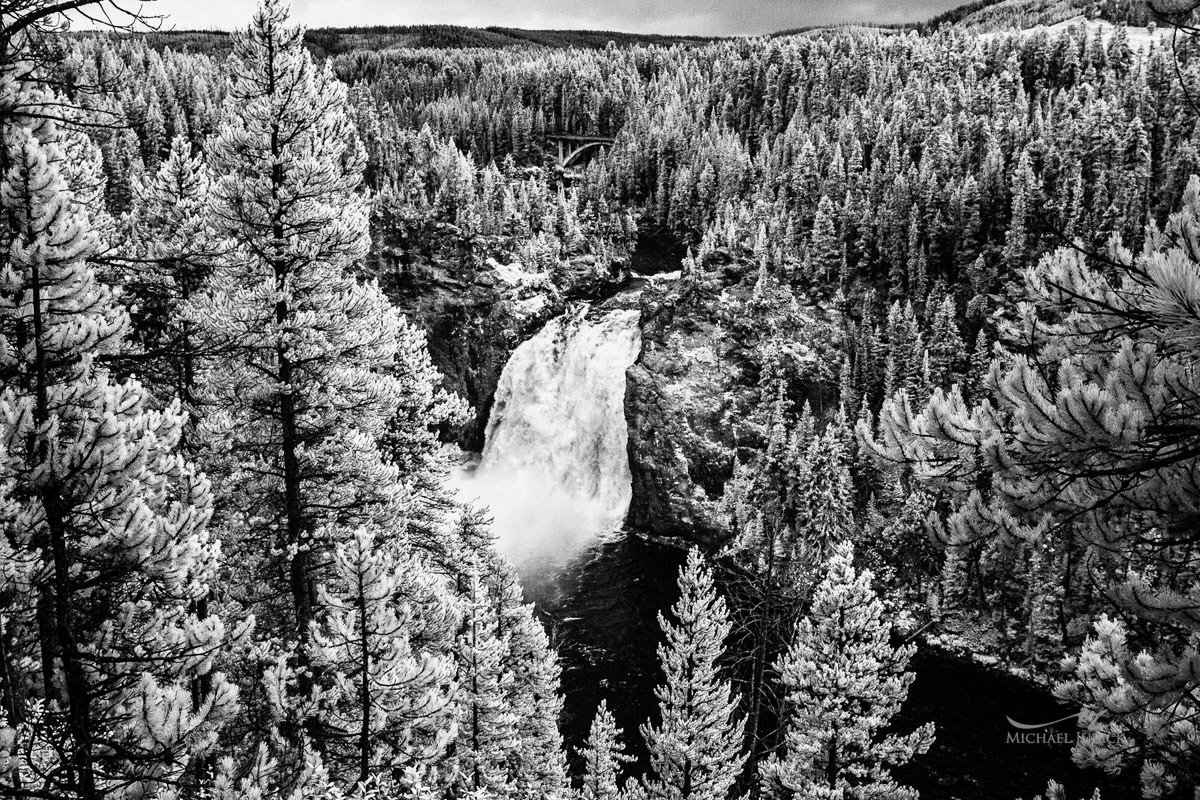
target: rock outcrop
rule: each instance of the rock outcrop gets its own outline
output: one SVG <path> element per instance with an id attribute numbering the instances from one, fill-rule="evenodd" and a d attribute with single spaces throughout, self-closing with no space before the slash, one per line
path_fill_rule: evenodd
<path id="1" fill-rule="evenodd" d="M 709 545 L 727 538 L 729 519 L 721 499 L 738 461 L 748 462 L 757 457 L 765 445 L 771 405 L 781 396 L 795 412 L 807 401 L 818 412 L 836 382 L 841 361 L 837 316 L 825 307 L 799 302 L 791 288 L 761 275 L 756 262 L 715 249 L 676 280 L 651 280 L 641 296 L 642 352 L 636 363 L 628 370 L 625 403 L 633 494 L 628 520 L 631 528 Z"/>
<path id="2" fill-rule="evenodd" d="M 722 291 L 739 283 L 743 276 L 740 265 L 728 263 L 719 286 L 703 287 L 688 281 L 655 281 L 642 294 L 642 352 L 627 374 L 625 414 L 629 429 L 629 456 L 634 490 L 628 519 L 630 526 L 648 533 L 710 543 L 726 535 L 726 524 L 720 506 L 721 495 L 735 463 L 736 439 L 729 420 L 735 405 L 728 390 L 740 381 L 731 372 L 725 332 L 720 329 L 714 307 Z"/>
<path id="3" fill-rule="evenodd" d="M 426 332 L 432 360 L 445 377 L 445 387 L 463 397 L 472 406 L 471 418 L 461 429 L 444 432 L 447 438 L 469 451 L 481 450 L 496 387 L 504 367 L 515 347 L 536 333 L 550 319 L 564 311 L 569 301 L 597 299 L 613 294 L 628 278 L 628 265 L 624 262 L 601 264 L 591 255 L 578 256 L 551 273 L 527 273 L 517 265 L 503 265 L 491 261 L 477 268 L 451 265 L 444 258 L 423 256 L 404 258 L 399 251 L 384 247 L 377 253 L 378 274 L 394 304 Z"/>

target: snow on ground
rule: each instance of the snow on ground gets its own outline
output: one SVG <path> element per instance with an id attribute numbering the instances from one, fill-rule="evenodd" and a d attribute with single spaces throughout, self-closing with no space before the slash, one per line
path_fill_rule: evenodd
<path id="1" fill-rule="evenodd" d="M 489 258 L 487 263 L 496 277 L 505 283 L 511 285 L 520 285 L 523 281 L 523 271 L 519 264 L 501 264 Z"/>
<path id="2" fill-rule="evenodd" d="M 489 257 L 487 265 L 499 280 L 511 286 L 535 288 L 545 288 L 549 281 L 549 276 L 544 273 L 535 273 L 526 271 L 520 263 L 501 264 Z"/>
<path id="3" fill-rule="evenodd" d="M 549 303 L 549 297 L 545 294 L 536 294 L 532 296 L 515 302 L 515 311 L 517 316 L 523 318 L 531 318 L 542 314 Z"/>
<path id="4" fill-rule="evenodd" d="M 1098 29 L 1107 44 L 1119 27 L 1105 20 L 1090 20 L 1080 15 L 1051 25 L 1040 25 L 1018 31 L 990 31 L 976 34 L 979 39 L 987 41 L 1000 36 L 1018 35 L 1031 36 L 1043 31 L 1047 32 L 1053 37 L 1081 26 L 1093 37 Z M 1151 43 L 1156 41 L 1161 44 L 1168 43 L 1173 31 L 1169 28 L 1152 30 L 1146 27 L 1126 26 L 1127 33 L 1131 49 L 1137 51 L 1147 49 Z"/>

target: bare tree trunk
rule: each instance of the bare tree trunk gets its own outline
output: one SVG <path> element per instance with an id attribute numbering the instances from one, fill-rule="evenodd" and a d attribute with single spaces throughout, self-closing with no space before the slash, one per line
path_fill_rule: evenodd
<path id="1" fill-rule="evenodd" d="M 359 613 L 361 650 L 360 667 L 362 674 L 360 693 L 360 701 L 362 718 L 359 739 L 359 784 L 364 785 L 370 776 L 370 729 L 371 697 L 369 679 L 371 665 L 365 591 L 360 572 L 358 579 L 358 609 Z"/>
<path id="2" fill-rule="evenodd" d="M 43 584 L 39 604 L 39 619 L 42 639 L 43 673 L 47 698 L 57 682 L 60 688 L 58 700 L 65 710 L 71 749 L 69 783 L 82 800 L 99 799 L 92 760 L 93 732 L 89 689 L 72 629 L 71 599 L 73 582 L 67 544 L 68 532 L 59 486 L 51 482 L 38 492 L 45 519 L 45 531 L 42 537 L 43 552 L 49 554 L 53 570 L 48 587 Z M 35 430 L 43 430 L 51 418 L 49 403 L 50 372 L 45 344 L 45 325 L 40 270 L 35 264 L 31 276 L 31 299 L 33 326 L 35 395 Z M 35 464 L 45 464 L 51 456 L 47 440 L 32 433 L 27 457 Z M 62 681 L 57 681 L 61 669 Z"/>

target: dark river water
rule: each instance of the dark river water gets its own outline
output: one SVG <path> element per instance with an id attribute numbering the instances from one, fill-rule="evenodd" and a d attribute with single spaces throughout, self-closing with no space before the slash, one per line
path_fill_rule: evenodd
<path id="1" fill-rule="evenodd" d="M 561 653 L 565 699 L 564 735 L 570 748 L 578 747 L 585 738 L 597 703 L 606 698 L 634 754 L 645 760 L 637 728 L 656 704 L 651 691 L 660 678 L 656 650 L 660 632 L 655 615 L 675 602 L 675 573 L 684 556 L 680 550 L 636 536 L 619 534 L 595 544 L 558 573 L 525 575 L 527 598 L 535 602 Z M 895 726 L 901 733 L 927 721 L 935 721 L 938 729 L 934 748 L 897 773 L 902 782 L 918 789 L 925 800 L 1027 800 L 1042 792 L 1051 777 L 1066 785 L 1069 798 L 1090 798 L 1093 788 L 1101 787 L 1105 800 L 1123 800 L 1138 796 L 1131 780 L 1115 781 L 1098 771 L 1077 769 L 1070 763 L 1070 741 L 1051 744 L 1022 743 L 1010 740 L 1014 731 L 1005 717 L 1032 724 L 1058 719 L 1069 713 L 1044 690 L 1006 674 L 930 647 L 922 647 L 911 663 L 917 677 Z M 1073 720 L 1047 730 L 1069 740 L 1074 736 Z"/>

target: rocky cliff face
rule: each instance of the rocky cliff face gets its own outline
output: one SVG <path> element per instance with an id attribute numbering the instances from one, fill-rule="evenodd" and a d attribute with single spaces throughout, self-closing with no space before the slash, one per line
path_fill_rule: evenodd
<path id="1" fill-rule="evenodd" d="M 629 431 L 629 454 L 634 493 L 628 519 L 630 526 L 658 535 L 678 537 L 691 541 L 712 542 L 725 536 L 725 521 L 719 503 L 723 488 L 732 473 L 736 442 L 730 419 L 737 404 L 729 391 L 739 383 L 739 369 L 730 363 L 726 333 L 719 326 L 715 307 L 724 291 L 741 283 L 743 267 L 727 262 L 719 265 L 719 257 L 708 265 L 721 271 L 719 284 L 701 286 L 687 279 L 653 282 L 642 294 L 642 350 L 639 359 L 627 372 L 625 410 Z"/>
<path id="2" fill-rule="evenodd" d="M 642 352 L 628 372 L 625 404 L 633 493 L 628 522 L 639 530 L 712 545 L 728 536 L 728 518 L 720 500 L 738 459 L 748 463 L 764 447 L 770 406 L 781 394 L 795 411 L 807 402 L 818 411 L 836 383 L 841 357 L 836 313 L 819 304 L 813 305 L 772 279 L 761 284 L 756 263 L 721 250 L 709 253 L 677 281 L 653 280 L 641 295 Z"/>
<path id="3" fill-rule="evenodd" d="M 628 278 L 628 263 L 600 264 L 591 256 L 579 256 L 552 273 L 528 273 L 513 265 L 502 265 L 491 261 L 477 268 L 463 267 L 441 257 L 408 253 L 385 247 L 376 254 L 376 270 L 394 305 L 426 331 L 432 360 L 445 377 L 445 386 L 472 404 L 472 418 L 459 430 L 446 432 L 447 437 L 467 450 L 480 451 L 497 384 L 511 353 L 522 342 L 534 335 L 548 320 L 562 313 L 569 301 L 602 298 L 615 292 Z"/>

